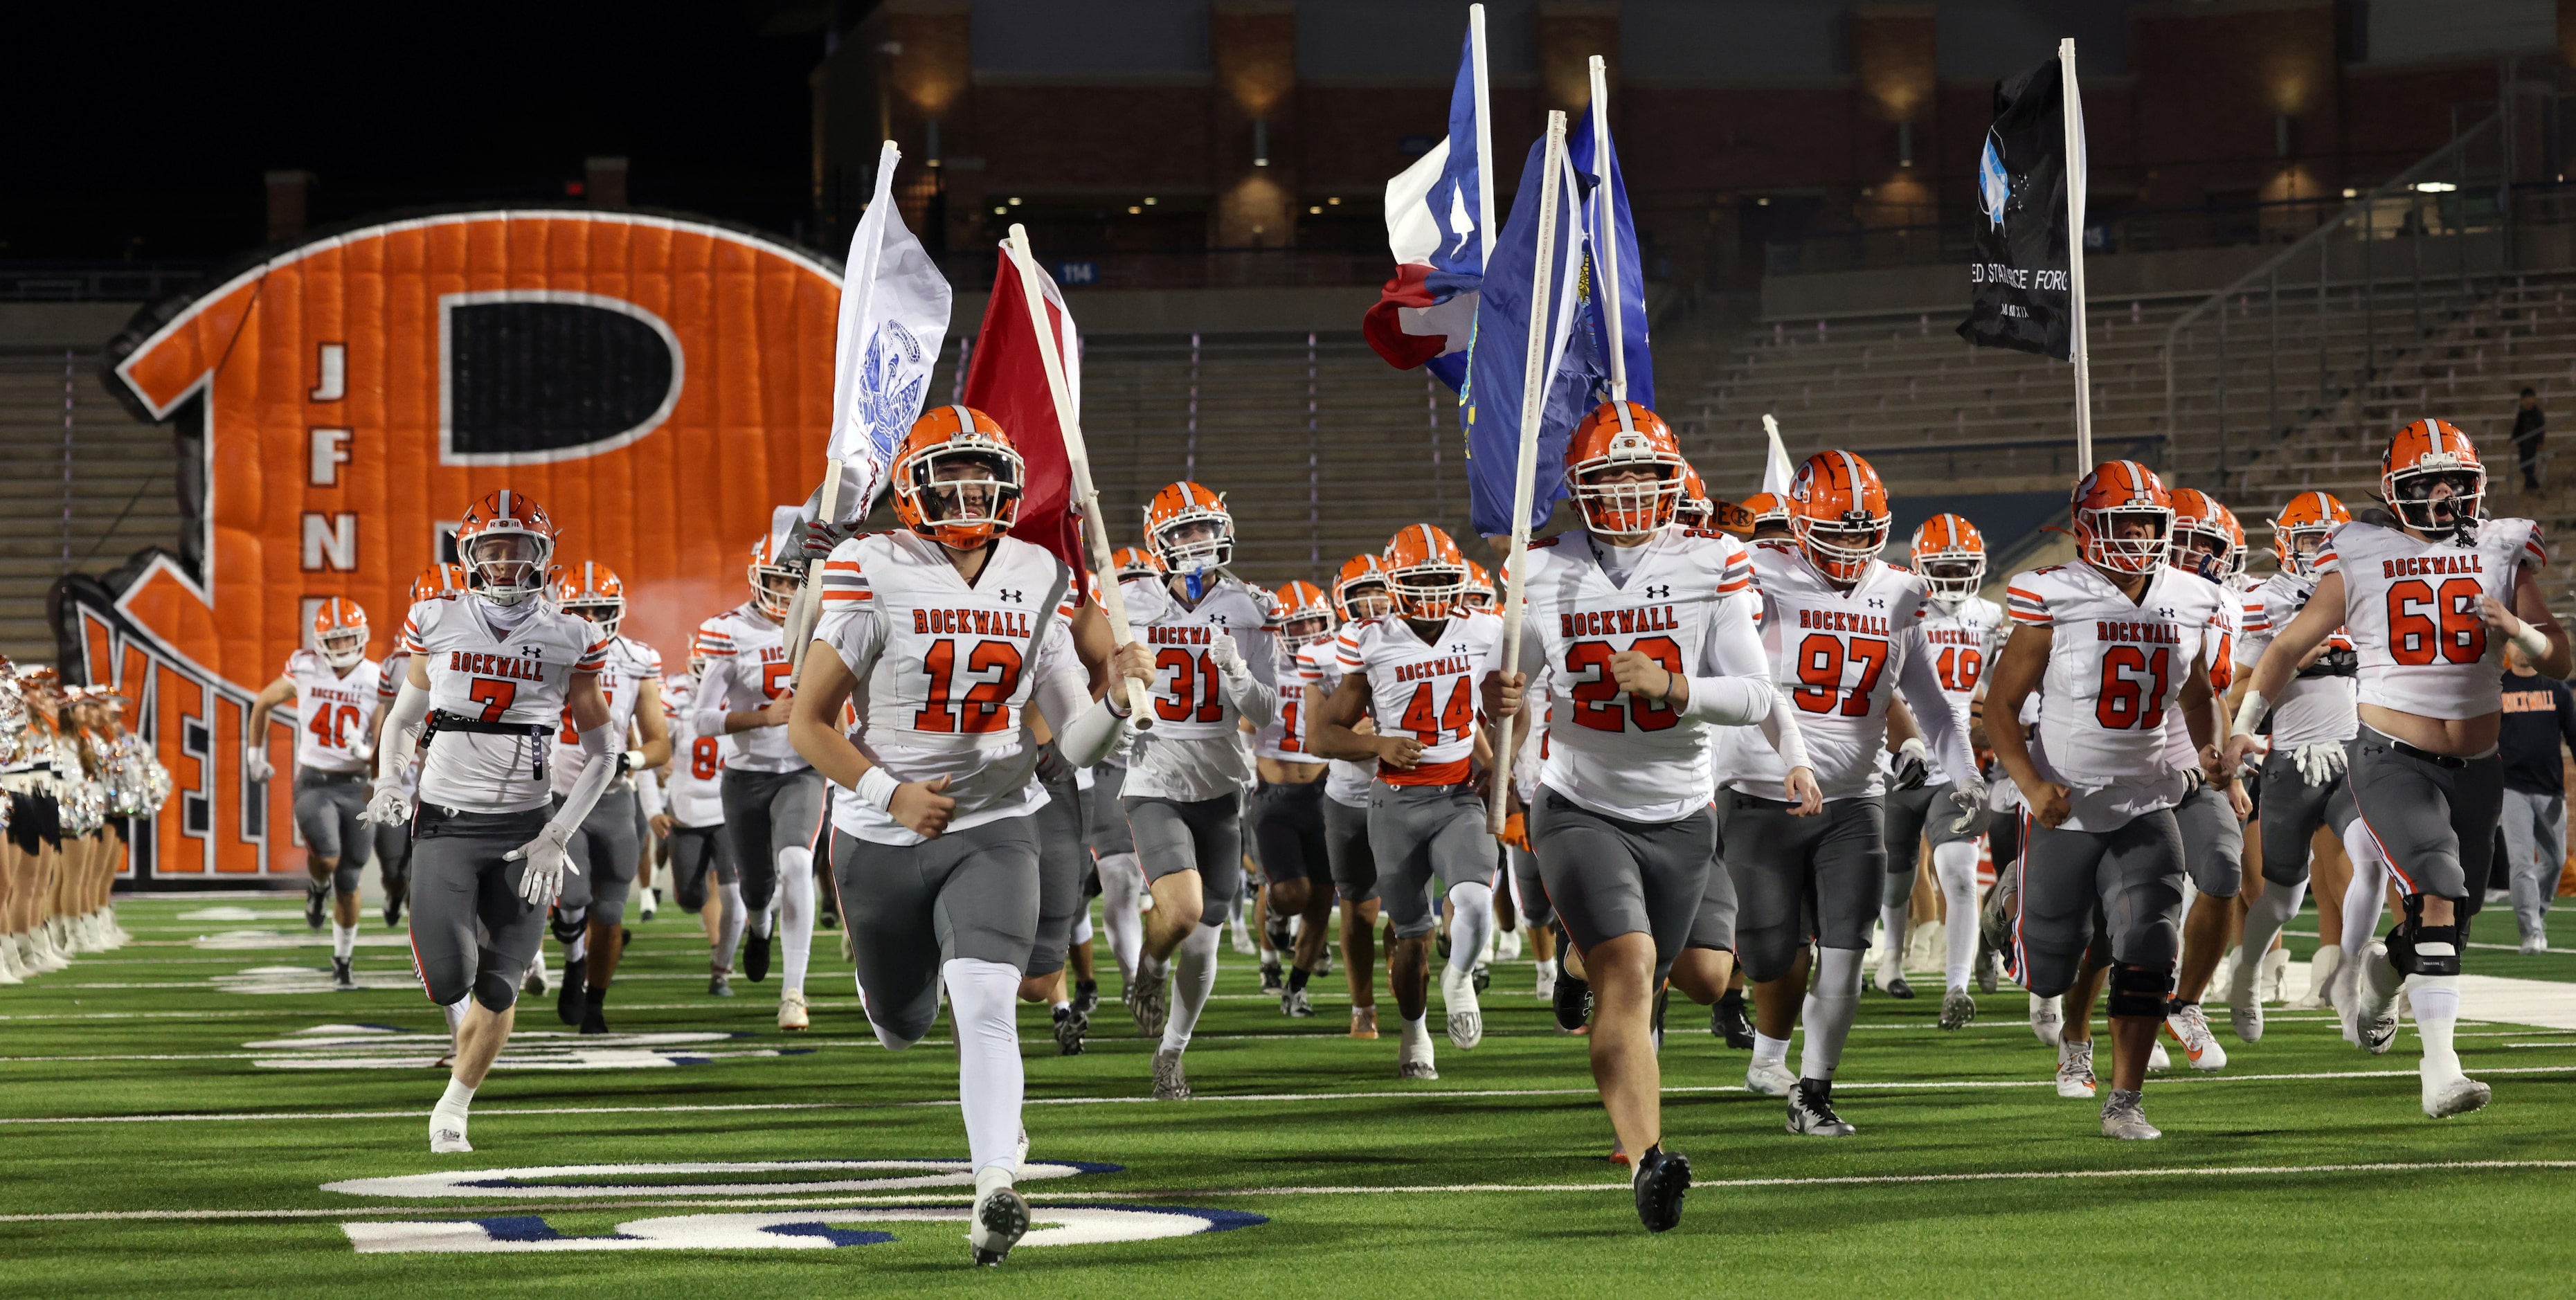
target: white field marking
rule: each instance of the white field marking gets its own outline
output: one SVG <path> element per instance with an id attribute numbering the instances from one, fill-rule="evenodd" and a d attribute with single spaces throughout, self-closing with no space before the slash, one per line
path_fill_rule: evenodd
<path id="1" fill-rule="evenodd" d="M 351 1222 L 340 1225 L 357 1253 L 422 1252 L 451 1253 L 553 1253 L 573 1251 L 822 1249 L 877 1244 L 894 1239 L 892 1234 L 867 1230 L 855 1232 L 837 1225 L 881 1223 L 957 1223 L 970 1218 L 970 1205 L 867 1208 L 818 1202 L 796 1212 L 702 1214 L 653 1217 L 618 1223 L 608 1235 L 565 1236 L 538 1220 L 538 1235 L 515 1223 L 507 1229 L 475 1220 Z M 1250 1226 L 1267 1221 L 1261 1216 L 1214 1209 L 1056 1206 L 1036 1211 L 1018 1248 L 1135 1242 Z"/>
<path id="2" fill-rule="evenodd" d="M 498 1115 L 684 1114 L 817 1110 L 950 1109 L 960 1104 L 950 1098 L 891 1102 L 750 1103 L 573 1107 L 482 1108 L 473 1112 L 477 1118 Z M 1521 1089 L 1422 1089 L 1318 1093 L 1202 1094 L 1201 1100 L 1220 1103 L 1335 1103 L 1377 1099 L 1430 1100 L 1564 1097 L 1596 1097 L 1598 1090 L 1589 1087 Z M 332 1119 L 418 1118 L 427 1112 L 411 1108 L 399 1111 L 210 1113 L 102 1116 L 0 1117 L 0 1125 L 42 1125 L 94 1123 L 297 1121 Z M 2201 1088 L 2230 1083 L 2417 1077 L 2417 1070 L 2403 1069 L 2264 1074 L 2176 1073 L 2159 1076 L 2160 1086 Z M 1837 1079 L 1837 1091 L 1997 1090 L 2054 1087 L 2053 1079 L 1862 1082 Z M 1151 1096 L 1026 1098 L 1024 1106 L 1154 1105 Z M 2478 1068 L 2475 1077 L 2576 1073 L 2576 1065 Z M 1665 1086 L 1665 1096 L 1753 1094 L 1742 1085 Z"/>
<path id="3" fill-rule="evenodd" d="M 2519 943 L 2472 942 L 2465 945 L 2470 948 L 2520 952 Z M 2285 929 L 2282 933 L 2284 937 L 2321 938 L 2316 931 L 2290 931 Z M 2576 948 L 2548 947 L 2542 951 L 2552 954 L 2576 954 Z M 2294 959 L 2294 964 L 2301 964 Z"/>
<path id="4" fill-rule="evenodd" d="M 563 1201 L 603 1197 L 695 1197 L 721 1200 L 760 1195 L 883 1192 L 974 1186 L 972 1163 L 953 1159 L 790 1160 L 784 1161 L 657 1162 L 445 1170 L 422 1174 L 342 1180 L 321 1185 L 321 1191 L 361 1197 L 423 1199 L 484 1197 Z M 772 1179 L 703 1184 L 638 1182 L 579 1185 L 545 1182 L 541 1180 L 623 1175 L 632 1179 L 691 1174 L 818 1173 L 839 1173 L 840 1177 L 796 1181 Z M 1124 1172 L 1113 1166 L 1086 1166 L 1064 1162 L 1026 1161 L 1017 1166 L 1017 1181 L 1065 1179 L 1100 1172 Z"/>
<path id="5" fill-rule="evenodd" d="M 2122 1170 L 2033 1170 L 1891 1175 L 1862 1175 L 1694 1181 L 1693 1187 L 1750 1189 L 1828 1186 L 2166 1178 L 2215 1178 L 2418 1172 L 2466 1172 L 2576 1168 L 2576 1160 L 2495 1160 L 2489 1161 L 2353 1163 L 2310 1165 L 2179 1167 Z M 1591 1193 L 1632 1191 L 1632 1183 L 1624 1180 L 1520 1184 L 1286 1186 L 1242 1189 L 1051 1191 L 1033 1199 L 1037 1204 L 1081 1200 L 1136 1202 L 1186 1198 L 1469 1193 Z M 326 1209 L 181 1209 L 0 1214 L 0 1223 L 36 1222 L 346 1219 L 352 1215 L 456 1215 L 525 1213 L 526 1201 L 484 1205 L 369 1206 Z M 813 1199 L 765 1197 L 713 1200 L 671 1198 L 560 1207 L 559 1212 L 665 1207 L 812 1207 Z M 946 1194 L 929 1191 L 898 1197 L 835 1197 L 821 1204 L 902 1204 L 941 1199 Z"/>

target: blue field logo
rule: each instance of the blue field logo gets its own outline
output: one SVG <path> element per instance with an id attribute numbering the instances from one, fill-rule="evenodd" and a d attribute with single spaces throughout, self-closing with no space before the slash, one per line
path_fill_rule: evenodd
<path id="1" fill-rule="evenodd" d="M 2005 167 L 1999 138 L 1991 128 L 1987 134 L 1978 165 L 1978 191 L 1980 204 L 1992 227 L 2000 228 L 2004 225 L 2012 191 L 2012 179 Z"/>

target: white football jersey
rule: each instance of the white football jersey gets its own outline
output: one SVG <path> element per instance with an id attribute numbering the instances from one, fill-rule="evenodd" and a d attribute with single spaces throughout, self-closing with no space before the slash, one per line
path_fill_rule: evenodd
<path id="1" fill-rule="evenodd" d="M 1708 733 L 1722 728 L 1621 692 L 1608 664 L 1613 653 L 1632 650 L 1655 658 L 1669 671 L 1692 677 L 1769 677 L 1755 615 L 1751 563 L 1741 542 L 1714 531 L 1664 529 L 1636 552 L 1624 582 L 1613 582 L 1590 532 L 1576 531 L 1530 543 L 1521 667 L 1532 683 L 1545 683 L 1548 695 L 1543 783 L 1569 801 L 1605 815 L 1641 822 L 1673 822 L 1708 805 L 1713 787 Z"/>
<path id="2" fill-rule="evenodd" d="M 1867 797 L 1884 791 L 1876 756 L 1884 746 L 1887 705 L 1899 687 L 1948 771 L 1966 772 L 1966 700 L 1949 697 L 1935 675 L 1933 657 L 1921 634 L 1930 597 L 1920 578 L 1904 569 L 1876 562 L 1846 591 L 1831 583 L 1794 544 L 1765 541 L 1750 548 L 1754 584 L 1759 593 L 1761 637 L 1775 685 L 1792 703 L 1820 791 L 1827 800 Z M 1788 768 L 1758 728 L 1729 728 L 1721 731 L 1719 784 L 1766 799 L 1780 799 Z"/>
<path id="3" fill-rule="evenodd" d="M 294 685 L 299 723 L 295 762 L 299 768 L 331 773 L 362 772 L 370 766 L 354 750 L 365 743 L 369 724 L 383 700 L 380 693 L 381 669 L 378 663 L 363 659 L 343 675 L 312 649 L 297 649 L 286 662 L 283 675 Z"/>
<path id="4" fill-rule="evenodd" d="M 2313 565 L 2317 575 L 2342 574 L 2346 603 L 2345 626 L 2359 658 L 2357 701 L 2431 718 L 2464 719 L 2501 712 L 2501 638 L 2491 637 L 2479 611 L 2482 596 L 2511 605 L 2518 568 L 2546 566 L 2547 552 L 2538 525 L 2529 519 L 2482 520 L 2465 540 L 2417 541 L 2402 530 L 2357 522 L 2343 524 L 2329 534 Z"/>
<path id="5" fill-rule="evenodd" d="M 2270 743 L 2282 752 L 2315 744 L 2345 742 L 2358 735 L 2356 677 L 2339 675 L 2295 676 L 2271 704 Z M 2243 596 L 2235 658 L 2240 670 L 2250 673 L 2277 635 L 2306 605 L 2314 593 L 2314 582 L 2287 572 L 2278 572 L 2253 587 Z M 2350 637 L 2340 629 L 2329 637 L 2330 648 L 2352 650 Z"/>
<path id="6" fill-rule="evenodd" d="M 725 735 L 722 724 L 724 713 L 761 710 L 788 690 L 793 673 L 782 625 L 769 620 L 748 603 L 703 621 L 699 633 L 708 663 L 699 685 L 699 732 L 721 737 L 727 767 L 770 773 L 792 772 L 810 765 L 794 750 L 785 726 L 753 728 Z"/>
<path id="7" fill-rule="evenodd" d="M 697 734 L 694 711 L 695 677 L 686 675 L 666 680 L 663 690 L 663 703 L 672 738 L 673 750 L 666 783 L 668 810 L 676 824 L 697 828 L 724 822 L 721 800 L 722 746 L 718 737 Z"/>
<path id="8" fill-rule="evenodd" d="M 1296 652 L 1299 714 L 1310 738 L 1315 711 L 1338 687 L 1343 675 L 1337 659 L 1337 636 L 1311 643 Z M 1365 808 L 1374 774 L 1374 762 L 1328 759 L 1325 795 L 1348 807 Z"/>
<path id="9" fill-rule="evenodd" d="M 440 730 L 433 737 L 420 775 L 420 799 L 425 803 L 478 813 L 514 812 L 547 805 L 550 791 L 549 761 L 575 673 L 598 673 L 605 664 L 608 644 L 587 621 L 540 601 L 523 609 L 514 625 L 505 627 L 490 617 L 496 611 L 480 598 L 463 593 L 444 593 L 413 606 L 401 636 L 405 652 L 425 657 L 433 712 L 530 729 L 528 734 L 487 734 Z"/>
<path id="10" fill-rule="evenodd" d="M 1303 652 L 1321 646 L 1329 653 L 1333 641 L 1329 636 L 1292 653 L 1279 641 L 1280 664 L 1273 672 L 1278 683 L 1278 707 L 1273 721 L 1255 730 L 1252 740 L 1255 757 L 1279 762 L 1311 765 L 1318 762 L 1307 747 L 1310 718 L 1302 686 Z"/>
<path id="11" fill-rule="evenodd" d="M 2223 700 L 2234 680 L 2235 646 L 2240 634 L 2245 589 L 2238 578 L 2217 583 L 2224 601 L 2211 625 L 2204 629 L 2199 649 L 2206 665 L 2213 694 Z M 2185 711 L 2178 708 L 2167 713 L 2166 760 L 2178 769 L 2186 769 L 2199 766 L 2198 748 L 2191 740 Z M 2226 736 L 2227 717 L 2217 719 L 2213 735 L 2222 742 Z"/>
<path id="12" fill-rule="evenodd" d="M 1034 702 L 1057 729 L 1067 726 L 1090 702 L 1088 680 L 1070 634 L 1075 605 L 1060 582 L 1062 563 L 1034 544 L 1006 537 L 998 541 L 972 585 L 953 566 L 943 546 L 904 530 L 859 536 L 835 546 L 821 574 L 822 614 L 816 637 L 832 646 L 859 681 L 852 700 L 860 718 L 860 748 L 900 782 L 951 778 L 943 793 L 956 801 L 949 831 L 1034 812 L 1049 797 L 1035 775 L 1036 747 L 1029 741 L 1023 711 Z M 854 797 L 832 800 L 833 825 L 847 835 L 878 843 L 915 844 L 921 837 Z M 1051 590 L 1059 593 L 1051 617 L 1040 618 Z"/>
<path id="13" fill-rule="evenodd" d="M 2007 632 L 2002 608 L 1993 601 L 1969 595 L 1952 602 L 1929 596 L 1922 622 L 1923 638 L 1942 691 L 1955 705 L 1961 718 L 1968 717 L 1987 665 Z M 1952 778 L 1936 764 L 1926 784 L 1946 784 Z"/>
<path id="14" fill-rule="evenodd" d="M 2138 814 L 2177 803 L 2187 786 L 2184 772 L 2169 758 L 2166 727 L 2195 660 L 2207 653 L 2207 633 L 2222 617 L 2230 598 L 2216 583 L 2169 567 L 2158 566 L 2140 600 L 2133 602 L 2104 574 L 2087 563 L 2077 562 L 2015 574 L 2008 587 L 2009 612 L 2017 624 L 2049 629 L 2052 647 L 2039 694 L 2039 719 L 2031 756 L 2040 773 L 2071 788 L 2069 828 L 2084 831 L 2114 830 Z"/>
<path id="15" fill-rule="evenodd" d="M 645 681 L 658 681 L 662 671 L 661 657 L 649 646 L 621 634 L 609 640 L 598 682 L 609 709 L 608 731 L 613 749 L 622 750 L 635 747 L 630 739 L 637 706 Z M 578 780 L 584 761 L 579 745 L 579 734 L 567 715 L 558 733 L 554 765 L 553 794 L 568 795 Z"/>
<path id="16" fill-rule="evenodd" d="M 1468 780 L 1483 683 L 1489 674 L 1501 671 L 1502 622 L 1494 613 L 1465 610 L 1440 624 L 1432 640 L 1425 642 L 1408 621 L 1394 614 L 1345 625 L 1334 638 L 1335 667 L 1343 674 L 1364 673 L 1379 735 L 1407 735 L 1424 744 L 1415 767 L 1405 771 L 1379 765 L 1376 778 L 1392 785 L 1455 785 Z"/>
<path id="17" fill-rule="evenodd" d="M 1153 652 L 1156 680 L 1150 692 L 1151 726 L 1137 737 L 1122 790 L 1124 796 L 1155 796 L 1187 802 L 1223 796 L 1249 787 L 1255 777 L 1249 750 L 1239 739 L 1240 724 L 1247 716 L 1257 729 L 1278 713 L 1277 638 L 1270 626 L 1270 599 L 1265 593 L 1230 577 L 1219 577 L 1195 604 L 1185 607 L 1160 575 L 1130 579 L 1120 586 L 1134 634 Z M 1247 669 L 1250 685 L 1243 701 L 1228 696 L 1210 648 L 1218 636 L 1230 636 Z"/>

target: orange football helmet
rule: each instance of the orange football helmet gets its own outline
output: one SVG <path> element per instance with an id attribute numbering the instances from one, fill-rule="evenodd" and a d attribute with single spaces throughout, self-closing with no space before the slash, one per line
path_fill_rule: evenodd
<path id="1" fill-rule="evenodd" d="M 1468 562 L 1452 538 L 1437 526 L 1417 524 L 1401 529 L 1390 541 L 1381 555 L 1389 591 L 1397 612 L 1410 619 L 1430 620 L 1447 618 L 1462 605 L 1469 578 Z"/>
<path id="2" fill-rule="evenodd" d="M 2076 485 L 2070 500 L 2073 530 L 2082 559 L 2107 573 L 2146 574 L 2165 559 L 2175 515 L 2172 497 L 2154 473 L 2135 460 L 2105 462 L 2086 474 Z M 2116 534 L 2114 519 L 2119 516 L 2151 517 L 2156 529 L 2149 538 L 2122 538 Z"/>
<path id="3" fill-rule="evenodd" d="M 1145 533 L 1146 548 L 1160 560 L 1168 573 L 1194 576 L 1230 564 L 1234 534 L 1231 517 L 1222 495 L 1194 482 L 1184 481 L 1167 485 L 1156 494 L 1146 510 Z M 1176 535 L 1183 529 L 1206 528 L 1206 534 L 1185 539 Z"/>
<path id="4" fill-rule="evenodd" d="M 1964 516 L 1946 512 L 1927 519 L 1913 535 L 1909 565 L 1924 581 L 1934 598 L 1952 603 L 1974 595 L 1981 588 L 1987 565 L 1987 557 L 1981 534 Z"/>
<path id="5" fill-rule="evenodd" d="M 914 422 L 896 453 L 890 476 L 896 516 L 907 529 L 956 550 L 973 549 L 1011 531 L 1026 484 L 1026 467 L 1011 438 L 991 416 L 963 405 L 933 406 Z"/>
<path id="6" fill-rule="evenodd" d="M 2486 474 L 2469 436 L 2447 421 L 2429 417 L 2399 429 L 2382 455 L 2381 498 L 2408 528 L 2443 536 L 2480 517 Z M 2431 494 L 2446 485 L 2452 493 L 2438 499 Z"/>
<path id="7" fill-rule="evenodd" d="M 802 572 L 785 561 L 790 549 L 789 539 L 784 535 L 765 535 L 755 542 L 746 571 L 755 606 L 774 620 L 784 621 L 802 582 Z"/>
<path id="8" fill-rule="evenodd" d="M 355 665 L 364 659 L 370 633 L 366 612 L 355 601 L 342 597 L 332 597 L 322 601 L 316 610 L 312 623 L 312 634 L 317 651 L 328 664 L 336 669 L 344 669 Z"/>
<path id="9" fill-rule="evenodd" d="M 603 638 L 615 638 L 627 606 L 621 580 L 606 565 L 593 561 L 586 561 L 561 582 L 557 595 L 558 606 L 597 625 Z"/>
<path id="10" fill-rule="evenodd" d="M 452 563 L 433 564 L 415 578 L 408 592 L 409 601 L 414 604 L 435 597 L 442 592 L 466 592 L 470 587 L 470 576 L 463 565 Z"/>
<path id="11" fill-rule="evenodd" d="M 1379 555 L 1362 554 L 1352 557 L 1342 565 L 1333 582 L 1330 600 L 1336 613 L 1342 622 L 1360 621 L 1385 615 L 1393 606 L 1384 565 Z"/>
<path id="12" fill-rule="evenodd" d="M 1332 634 L 1335 620 L 1333 607 L 1321 588 L 1303 579 L 1286 583 L 1273 594 L 1272 616 L 1280 629 L 1283 642 L 1292 653 L 1306 645 L 1329 638 Z"/>
<path id="13" fill-rule="evenodd" d="M 2218 582 L 2240 575 L 2247 560 L 2243 529 L 2231 510 L 2200 490 L 2184 488 L 2170 491 L 2175 514 L 2172 527 L 2173 544 L 2169 549 L 2169 562 L 2179 561 L 2187 549 L 2205 552 L 2212 562 L 2204 568 L 2179 565 Z"/>
<path id="14" fill-rule="evenodd" d="M 1471 558 L 1466 561 L 1468 569 L 1468 587 L 1461 599 L 1466 607 L 1477 610 L 1492 610 L 1499 599 L 1499 590 L 1491 572 Z"/>
<path id="15" fill-rule="evenodd" d="M 1789 490 L 1790 532 L 1817 569 L 1836 581 L 1856 582 L 1879 556 L 1889 539 L 1892 521 L 1884 486 L 1872 467 L 1858 455 L 1845 451 L 1825 451 L 1810 457 L 1798 470 Z"/>
<path id="16" fill-rule="evenodd" d="M 1589 530 L 1614 537 L 1649 533 L 1672 521 L 1682 495 L 1687 466 L 1671 428 L 1651 410 L 1635 402 L 1609 402 L 1594 409 L 1572 430 L 1566 449 L 1565 482 Z M 1651 477 L 1604 481 L 1607 475 L 1632 473 L 1638 470 L 1651 471 Z"/>
<path id="17" fill-rule="evenodd" d="M 1705 529 L 1714 526 L 1717 516 L 1717 505 L 1708 495 L 1704 481 L 1696 469 L 1685 464 L 1681 494 L 1675 508 L 1675 519 L 1688 528 Z"/>
<path id="18" fill-rule="evenodd" d="M 1111 553 L 1112 566 L 1118 581 L 1123 582 L 1134 578 L 1152 576 L 1167 572 L 1163 562 L 1149 551 L 1136 547 L 1119 547 Z"/>
<path id="19" fill-rule="evenodd" d="M 2324 538 L 2335 528 L 2351 521 L 2351 514 L 2336 497 L 2322 491 L 2307 491 L 2294 496 L 2270 522 L 2273 533 L 2273 548 L 2280 570 L 2301 577 L 2312 577 L 2314 557 L 2322 547 Z M 2301 546 L 2302 539 L 2313 539 L 2313 545 Z"/>
<path id="20" fill-rule="evenodd" d="M 467 511 L 454 532 L 457 553 L 476 593 L 498 605 L 514 606 L 547 591 L 558 532 L 542 507 L 522 494 L 505 488 L 486 495 Z"/>
<path id="21" fill-rule="evenodd" d="M 1762 492 L 1747 498 L 1740 507 L 1751 519 L 1750 532 L 1754 538 L 1786 536 L 1790 531 L 1791 510 L 1787 501 L 1774 493 Z"/>

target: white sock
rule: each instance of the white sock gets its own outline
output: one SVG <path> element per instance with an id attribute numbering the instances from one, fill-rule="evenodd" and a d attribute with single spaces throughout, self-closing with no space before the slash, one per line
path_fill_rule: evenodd
<path id="1" fill-rule="evenodd" d="M 817 910 L 816 901 L 817 887 L 810 848 L 790 848 L 778 852 L 779 896 L 784 941 L 782 992 L 801 992 L 808 967 Z"/>
<path id="2" fill-rule="evenodd" d="M 1471 974 L 1493 932 L 1495 920 L 1491 886 L 1469 882 L 1454 885 L 1447 894 L 1452 906 L 1450 967 L 1458 977 L 1464 978 Z"/>
<path id="3" fill-rule="evenodd" d="M 774 934 L 780 901 L 777 893 L 773 892 L 772 898 L 767 906 L 759 913 L 750 917 L 748 921 L 748 931 L 754 937 L 768 937 Z"/>
<path id="4" fill-rule="evenodd" d="M 1220 927 L 1203 924 L 1195 927 L 1175 952 L 1171 1003 L 1161 1046 L 1164 1051 L 1180 1052 L 1186 1048 L 1196 1023 L 1213 990 L 1217 969 Z"/>
<path id="5" fill-rule="evenodd" d="M 451 1037 L 459 1031 L 471 999 L 469 995 L 451 1004 L 446 1004 L 442 1008 Z"/>
<path id="6" fill-rule="evenodd" d="M 1113 955 L 1124 983 L 1134 981 L 1142 946 L 1141 902 L 1147 888 L 1138 858 L 1132 853 L 1104 855 L 1097 860 L 1097 872 L 1102 888 L 1102 914 Z"/>
<path id="7" fill-rule="evenodd" d="M 959 1054 L 959 1093 L 973 1167 L 979 1172 L 998 1163 L 1006 1168 L 1014 1164 L 1025 1082 L 1015 1012 L 1020 973 L 1007 964 L 959 958 L 942 964 Z"/>
<path id="8" fill-rule="evenodd" d="M 2251 987 L 2272 944 L 2288 921 L 2300 908 L 2308 884 L 2304 880 L 2295 885 L 2286 887 L 2268 881 L 2261 896 L 2248 901 L 2232 987 Z"/>
<path id="9" fill-rule="evenodd" d="M 1807 1019 L 1800 1078 L 1831 1081 L 1856 1013 L 1862 975 L 1862 951 L 1849 949 L 1821 948 L 1818 953 L 1815 982 L 1805 1004 Z"/>
<path id="10" fill-rule="evenodd" d="M 739 955 L 745 935 L 747 916 L 740 885 L 738 881 L 719 884 L 717 891 L 721 905 L 718 934 L 711 952 L 721 966 L 728 971 L 739 969 Z"/>
<path id="11" fill-rule="evenodd" d="M 1431 1039 L 1427 1019 L 1428 1011 L 1427 1007 L 1424 1015 L 1410 1019 L 1402 1019 L 1399 1014 L 1401 1048 L 1408 1054 L 1418 1051 L 1427 1055 L 1431 1050 Z"/>
<path id="12" fill-rule="evenodd" d="M 1882 905 L 1880 910 L 1883 935 L 1879 952 L 1880 965 L 1884 968 L 1901 972 L 1910 911 L 1906 904 L 1892 905 Z"/>
<path id="13" fill-rule="evenodd" d="M 2375 936 L 2385 907 L 2386 867 L 2365 824 L 2357 817 L 2342 836 L 2354 871 L 2344 899 L 2344 930 L 2341 943 L 2346 963 L 2356 960 Z"/>
<path id="14" fill-rule="evenodd" d="M 564 964 L 568 974 L 572 968 L 583 964 L 586 958 L 587 938 L 585 929 L 580 935 L 564 945 L 563 956 Z"/>
<path id="15" fill-rule="evenodd" d="M 451 1078 L 442 1097 L 434 1106 L 434 1110 L 463 1116 L 469 1111 L 471 1101 L 477 1090 Z"/>
<path id="16" fill-rule="evenodd" d="M 335 922 L 333 926 L 333 954 L 335 958 L 345 960 L 353 956 L 357 933 L 357 927 L 353 925 L 343 926 Z"/>
<path id="17" fill-rule="evenodd" d="M 2462 1073 L 2453 1042 L 2459 1003 L 2458 975 L 2430 976 L 2416 975 L 2409 991 L 2409 1000 L 2423 1046 L 2423 1069 L 2430 1074 L 2455 1075 Z M 2451 955 L 2449 943 L 2419 944 L 2418 955 Z"/>
<path id="18" fill-rule="evenodd" d="M 1763 1034 L 1757 1029 L 1755 1033 L 1754 1061 L 1766 1063 L 1779 1063 L 1784 1061 L 1790 1040 L 1786 1038 L 1772 1038 Z"/>
<path id="19" fill-rule="evenodd" d="M 1088 908 L 1078 916 L 1070 936 L 1070 943 L 1075 946 L 1092 941 L 1095 932 Z"/>
<path id="20" fill-rule="evenodd" d="M 1977 876 L 1978 846 L 1973 842 L 1950 842 L 1934 847 L 1931 857 L 1938 887 L 1945 901 L 1946 956 L 1945 977 L 1947 989 L 1967 988 L 1979 937 L 1977 923 Z"/>

